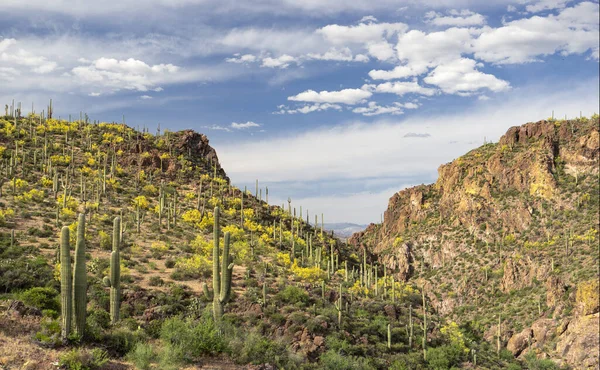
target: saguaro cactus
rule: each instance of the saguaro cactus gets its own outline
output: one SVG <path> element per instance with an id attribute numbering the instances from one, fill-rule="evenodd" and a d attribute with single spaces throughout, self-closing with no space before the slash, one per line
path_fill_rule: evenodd
<path id="1" fill-rule="evenodd" d="M 86 319 L 87 295 L 87 280 L 86 267 L 85 246 L 85 242 L 84 238 L 85 234 L 85 214 L 81 213 L 78 218 L 77 237 L 75 256 L 75 261 L 73 275 L 73 291 L 74 313 L 75 333 L 81 338 L 84 334 Z"/>
<path id="2" fill-rule="evenodd" d="M 70 233 L 69 228 L 66 226 L 61 229 L 60 260 L 61 296 L 61 335 L 63 339 L 67 339 L 69 337 L 71 330 L 72 308 L 72 283 L 71 270 L 70 247 L 69 241 Z"/>
<path id="3" fill-rule="evenodd" d="M 110 263 L 110 277 L 105 277 L 103 281 L 105 286 L 110 287 L 110 311 L 111 323 L 114 324 L 119 321 L 120 303 L 120 251 L 119 251 L 121 240 L 121 221 L 120 217 L 115 217 L 113 224 L 113 230 L 112 249 Z"/>
<path id="4" fill-rule="evenodd" d="M 205 282 L 203 285 L 203 289 L 208 298 L 213 298 L 213 315 L 216 322 L 220 321 L 223 313 L 224 305 L 230 300 L 231 285 L 231 281 L 233 266 L 232 258 L 229 254 L 230 232 L 224 233 L 224 244 L 222 260 L 222 266 L 219 265 L 219 243 L 220 229 L 219 225 L 220 213 L 219 207 L 215 207 L 214 212 L 214 227 L 213 268 L 213 288 L 212 297 Z"/>

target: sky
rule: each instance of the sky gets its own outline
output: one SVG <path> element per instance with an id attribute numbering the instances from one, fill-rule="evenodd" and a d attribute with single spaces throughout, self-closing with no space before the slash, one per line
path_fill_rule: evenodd
<path id="1" fill-rule="evenodd" d="M 406 187 L 436 181 L 438 167 L 483 144 L 485 140 L 496 142 L 509 127 L 550 117 L 589 116 L 599 111 L 599 5 L 597 1 L 541 0 L 353 0 L 218 0 L 144 0 L 108 0 L 93 2 L 77 0 L 1 0 L 0 5 L 0 105 L 16 101 L 40 111 L 52 97 L 55 114 L 63 117 L 85 111 L 91 119 L 120 122 L 124 118 L 130 126 L 179 130 L 190 128 L 207 135 L 234 186 L 253 188 L 257 178 L 261 187 L 269 187 L 269 203 L 281 204 L 291 197 L 292 205 L 314 214 L 324 214 L 325 222 L 378 223 L 391 195 Z"/>

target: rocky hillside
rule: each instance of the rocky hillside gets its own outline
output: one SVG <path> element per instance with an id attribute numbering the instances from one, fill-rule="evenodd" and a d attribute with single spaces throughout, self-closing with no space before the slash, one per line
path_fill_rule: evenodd
<path id="1" fill-rule="evenodd" d="M 57 362 L 63 369 L 179 369 L 186 368 L 229 369 L 411 369 L 463 367 L 498 368 L 521 366 L 509 353 L 497 352 L 472 329 L 441 318 L 431 309 L 432 303 L 415 285 L 393 279 L 395 272 L 369 263 L 362 250 L 353 249 L 328 233 L 321 224 L 316 228 L 303 221 L 293 201 L 284 208 L 268 205 L 268 190 L 257 187 L 250 191 L 232 186 L 206 136 L 190 131 L 149 133 L 147 129 L 137 130 L 120 123 L 60 120 L 43 113 L 24 115 L 13 107 L 0 120 L 0 369 L 54 369 Z M 224 251 L 228 239 L 230 256 L 221 269 L 215 268 L 215 257 Z M 68 254 L 74 267 L 60 266 Z M 71 318 L 77 329 L 69 332 L 65 325 Z M 69 314 L 68 297 L 73 297 L 73 315 Z"/>
<path id="2" fill-rule="evenodd" d="M 510 128 L 497 143 L 488 143 L 439 168 L 436 184 L 418 186 L 400 191 L 391 197 L 382 224 L 370 224 L 365 231 L 354 234 L 349 242 L 357 248 L 365 248 L 371 258 L 395 272 L 396 277 L 424 288 L 437 313 L 471 327 L 489 341 L 521 358 L 530 353 L 552 359 L 558 364 L 575 368 L 598 368 L 598 302 L 599 254 L 598 245 L 599 213 L 599 121 L 597 116 L 590 119 L 564 120 L 546 120 Z"/>

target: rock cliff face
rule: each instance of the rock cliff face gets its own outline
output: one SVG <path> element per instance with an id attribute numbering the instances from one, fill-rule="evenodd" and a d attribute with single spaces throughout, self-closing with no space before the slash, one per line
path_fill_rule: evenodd
<path id="1" fill-rule="evenodd" d="M 597 234 L 599 226 L 598 200 L 599 121 L 597 117 L 567 121 L 540 121 L 510 128 L 497 143 L 488 143 L 447 164 L 439 166 L 437 183 L 400 190 L 390 198 L 382 224 L 372 224 L 349 239 L 350 243 L 367 249 L 372 260 L 386 266 L 398 278 L 406 281 L 431 282 L 427 295 L 438 313 L 463 322 L 476 319 L 488 322 L 498 312 L 513 312 L 513 316 L 503 329 L 502 338 L 516 356 L 527 352 L 532 343 L 560 342 L 570 334 L 548 335 L 532 328 L 532 324 L 551 316 L 563 318 L 579 329 L 577 322 L 588 316 L 575 317 L 574 289 L 582 278 L 593 276 L 597 280 Z M 561 362 L 576 367 L 587 363 L 580 354 L 568 354 L 575 350 L 567 344 L 565 349 L 547 354 Z M 465 315 L 465 305 L 473 308 Z"/>
<path id="2" fill-rule="evenodd" d="M 177 175 L 184 166 L 189 166 L 190 163 L 203 168 L 205 172 L 213 174 L 216 166 L 217 176 L 223 178 L 229 183 L 229 179 L 220 164 L 215 149 L 210 146 L 207 136 L 196 132 L 192 130 L 186 130 L 167 134 L 163 141 L 161 150 L 155 148 L 141 134 L 134 138 L 125 141 L 120 149 L 127 153 L 124 160 L 128 166 L 137 165 L 146 172 L 150 171 L 159 170 L 163 171 L 166 175 L 173 177 Z M 165 151 L 169 151 L 169 155 L 165 155 Z"/>

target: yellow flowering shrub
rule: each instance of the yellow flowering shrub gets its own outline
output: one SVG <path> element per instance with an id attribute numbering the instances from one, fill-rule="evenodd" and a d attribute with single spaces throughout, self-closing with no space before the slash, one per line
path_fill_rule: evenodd
<path id="1" fill-rule="evenodd" d="M 161 241 L 156 241 L 151 244 L 150 250 L 153 256 L 160 258 L 164 256 L 169 250 L 168 246 L 165 242 Z"/>
<path id="2" fill-rule="evenodd" d="M 460 330 L 458 326 L 455 322 L 451 322 L 440 329 L 441 334 L 447 338 L 450 343 L 458 348 L 466 354 L 469 350 L 466 345 L 464 335 Z"/>
<path id="3" fill-rule="evenodd" d="M 226 231 L 230 233 L 230 237 L 232 241 L 242 240 L 244 238 L 245 234 L 244 230 L 234 225 L 228 225 L 222 228 L 223 235 Z"/>
<path id="4" fill-rule="evenodd" d="M 286 267 L 290 266 L 291 264 L 291 262 L 289 254 L 285 253 L 281 252 L 283 253 L 278 253 L 276 257 L 277 263 Z"/>
<path id="5" fill-rule="evenodd" d="M 31 190 L 22 194 L 22 195 L 14 197 L 17 201 L 26 203 L 39 202 L 43 201 L 45 197 L 45 192 L 41 190 L 36 189 Z"/>
<path id="6" fill-rule="evenodd" d="M 324 271 L 318 267 L 302 267 L 298 266 L 296 258 L 291 267 L 292 272 L 299 278 L 304 281 L 312 283 L 315 283 L 324 279 L 326 275 L 325 271 Z"/>
<path id="7" fill-rule="evenodd" d="M 40 180 L 40 184 L 43 186 L 41 187 L 50 188 L 53 186 L 53 180 L 48 178 L 47 176 L 43 176 Z"/>

